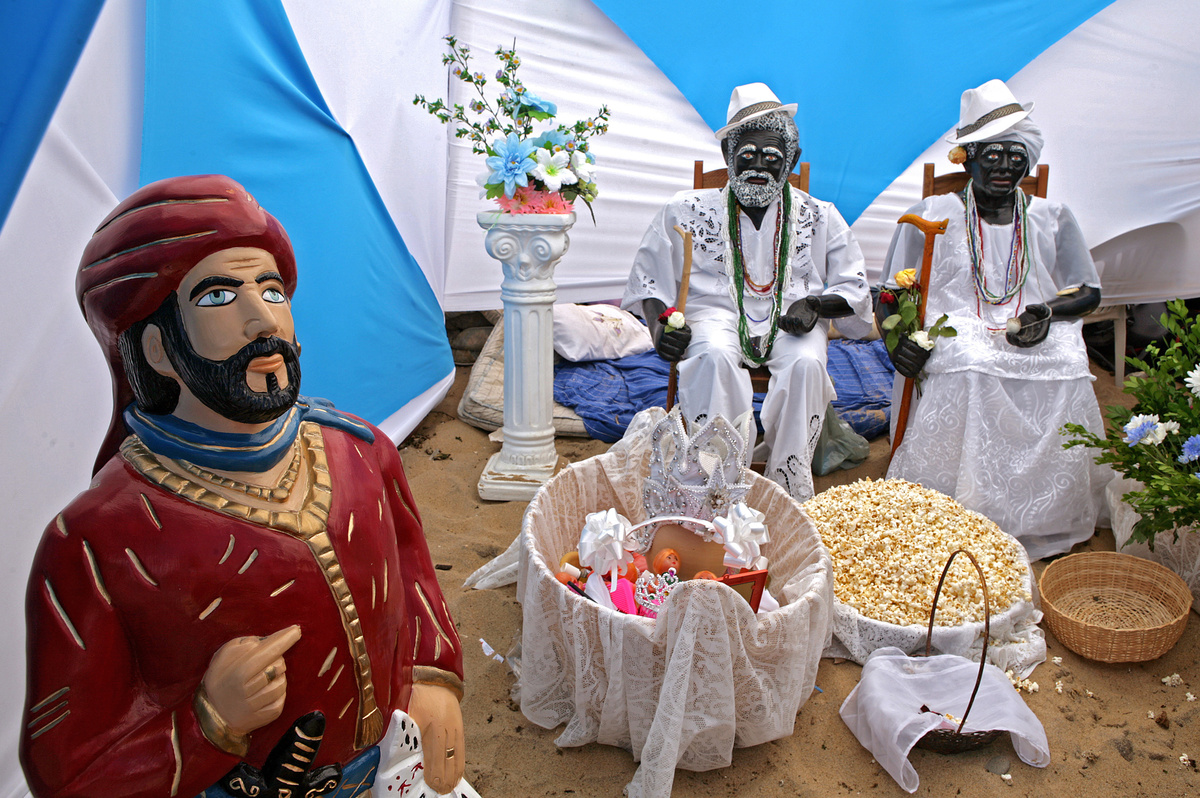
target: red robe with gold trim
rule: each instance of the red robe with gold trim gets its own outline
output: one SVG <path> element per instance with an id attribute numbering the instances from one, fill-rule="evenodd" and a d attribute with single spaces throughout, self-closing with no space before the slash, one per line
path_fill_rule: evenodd
<path id="1" fill-rule="evenodd" d="M 315 479 L 307 486 L 307 533 L 296 531 L 297 523 L 233 507 L 209 509 L 202 485 L 174 477 L 162 481 L 125 447 L 46 529 L 33 564 L 27 592 L 28 678 L 20 755 L 29 784 L 35 796 L 194 796 L 226 774 L 241 759 L 217 748 L 202 733 L 193 706 L 193 696 L 214 652 L 233 637 L 268 634 L 297 623 L 303 636 L 285 655 L 288 698 L 278 720 L 252 733 L 246 761 L 257 767 L 294 720 L 315 709 L 325 713 L 328 728 L 314 766 L 347 761 L 375 740 L 395 709 L 407 708 L 414 663 L 463 676 L 460 643 L 434 574 L 421 524 L 395 448 L 378 429 L 372 444 L 340 431 L 305 423 L 300 434 Z"/>

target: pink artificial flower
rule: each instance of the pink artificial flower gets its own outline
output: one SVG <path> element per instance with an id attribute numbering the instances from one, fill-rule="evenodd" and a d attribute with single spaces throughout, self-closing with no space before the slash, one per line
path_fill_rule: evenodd
<path id="1" fill-rule="evenodd" d="M 560 214 L 566 214 L 572 212 L 573 205 L 565 200 L 561 194 L 557 193 L 552 193 L 547 196 L 544 203 L 545 213 Z"/>

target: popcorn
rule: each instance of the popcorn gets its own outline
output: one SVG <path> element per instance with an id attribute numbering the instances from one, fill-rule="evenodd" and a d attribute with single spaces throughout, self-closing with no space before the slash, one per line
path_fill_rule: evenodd
<path id="1" fill-rule="evenodd" d="M 1189 691 L 1185 695 L 1186 701 L 1191 702 L 1196 701 L 1196 696 Z"/>
<path id="2" fill-rule="evenodd" d="M 1003 612 L 1017 602 L 1032 600 L 1026 584 L 1026 570 L 1016 543 L 986 517 L 966 509 L 947 496 L 903 480 L 866 480 L 827 489 L 804 504 L 833 559 L 835 598 L 867 617 L 901 626 L 927 624 L 938 578 L 951 552 L 964 547 L 974 554 L 985 574 L 993 614 Z M 977 574 L 968 559 L 956 558 L 943 586 L 935 621 L 941 627 L 984 621 L 983 597 Z"/>
<path id="3" fill-rule="evenodd" d="M 1063 694 L 1063 682 L 1060 680 L 1056 680 L 1055 685 L 1055 692 L 1059 694 Z"/>
<path id="4" fill-rule="evenodd" d="M 1168 677 L 1164 677 L 1160 680 L 1163 684 L 1169 687 L 1178 687 L 1183 684 L 1183 680 L 1178 673 L 1174 673 Z"/>
<path id="5" fill-rule="evenodd" d="M 1057 666 L 1062 666 L 1062 657 L 1058 656 L 1054 656 L 1052 659 L 1052 663 Z"/>

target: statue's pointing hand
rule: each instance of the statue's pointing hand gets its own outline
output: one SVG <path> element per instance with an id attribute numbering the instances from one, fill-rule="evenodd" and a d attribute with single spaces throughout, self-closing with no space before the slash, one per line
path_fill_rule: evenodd
<path id="1" fill-rule="evenodd" d="M 235 638 L 224 644 L 213 657 L 201 682 L 212 707 L 233 733 L 245 735 L 277 719 L 281 713 L 286 696 L 286 666 L 282 655 L 301 638 L 300 626 L 292 625 L 263 638 L 254 636 Z"/>

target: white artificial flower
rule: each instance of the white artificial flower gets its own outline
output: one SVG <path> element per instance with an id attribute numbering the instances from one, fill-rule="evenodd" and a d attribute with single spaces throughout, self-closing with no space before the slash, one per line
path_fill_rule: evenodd
<path id="1" fill-rule="evenodd" d="M 935 344 L 933 340 L 925 330 L 917 330 L 910 334 L 910 339 L 927 351 L 933 349 Z"/>
<path id="2" fill-rule="evenodd" d="M 555 192 L 560 190 L 562 186 L 575 184 L 578 180 L 577 175 L 568 169 L 569 154 L 565 151 L 552 154 L 544 148 L 539 148 L 536 152 L 537 165 L 532 173 L 534 177 L 541 181 L 548 191 Z"/>
<path id="3" fill-rule="evenodd" d="M 570 167 L 579 180 L 585 183 L 589 183 L 594 182 L 595 176 L 595 165 L 588 161 L 587 155 L 580 151 L 575 151 L 571 156 L 570 163 Z"/>
<path id="4" fill-rule="evenodd" d="M 1195 368 L 1189 371 L 1185 379 L 1185 383 L 1189 389 L 1196 397 L 1200 398 L 1200 364 L 1197 364 Z"/>

